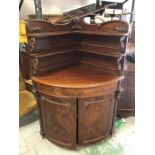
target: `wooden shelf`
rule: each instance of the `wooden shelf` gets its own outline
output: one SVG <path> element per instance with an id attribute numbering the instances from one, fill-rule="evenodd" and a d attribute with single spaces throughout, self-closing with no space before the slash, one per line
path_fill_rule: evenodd
<path id="1" fill-rule="evenodd" d="M 58 32 L 42 32 L 34 33 L 30 33 L 26 36 L 30 37 L 34 37 L 39 38 L 53 36 L 59 36 L 63 35 L 74 34 L 74 31 L 60 31 Z"/>
<path id="2" fill-rule="evenodd" d="M 83 60 L 81 61 L 80 59 L 80 62 L 93 66 L 94 66 L 98 68 L 101 68 L 106 71 L 118 71 L 118 68 L 114 67 L 114 65 L 109 63 L 105 63 L 104 67 L 100 65 L 94 64 L 96 63 L 91 63 L 85 60 Z"/>
<path id="3" fill-rule="evenodd" d="M 93 31 L 95 32 L 91 31 L 75 31 L 75 33 L 80 34 L 93 35 L 106 36 L 117 36 L 120 37 L 129 35 L 128 34 L 128 33 L 114 32 L 116 33 L 110 32 L 101 32 L 103 33 L 99 32 Z"/>
<path id="4" fill-rule="evenodd" d="M 83 42 L 82 41 L 81 46 L 85 46 L 86 44 L 86 46 L 95 47 L 104 48 L 113 50 L 118 51 L 122 52 L 121 51 L 121 48 L 116 47 L 116 48 L 110 46 L 104 45 L 99 45 L 91 43 Z"/>
<path id="5" fill-rule="evenodd" d="M 40 54 L 40 52 L 37 56 L 36 53 L 30 54 L 31 56 L 35 56 L 37 58 L 42 58 L 50 56 L 57 55 L 65 53 L 73 52 L 75 50 L 73 49 L 65 49 L 67 50 L 57 51 L 51 52 L 50 50 L 50 53 L 47 53 L 47 52 L 43 54 L 44 53 Z"/>
<path id="6" fill-rule="evenodd" d="M 102 32 L 84 31 L 60 31 L 58 32 L 42 32 L 34 33 L 30 33 L 26 36 L 30 37 L 34 37 L 39 38 L 53 36 L 67 35 L 72 34 L 81 34 L 92 35 L 107 36 L 116 36 L 120 37 L 123 36 L 127 36 L 128 34 L 128 33 L 114 32 L 116 33 L 108 32 L 104 32 L 100 33 Z"/>
<path id="7" fill-rule="evenodd" d="M 80 48 L 76 48 L 77 51 L 85 52 L 90 53 L 101 55 L 113 57 L 119 58 L 122 54 L 120 53 L 107 53 L 101 52 L 103 53 L 100 52 L 92 51 Z"/>
<path id="8" fill-rule="evenodd" d="M 55 51 L 48 53 L 46 50 L 46 53 L 42 54 L 39 53 L 38 55 L 35 53 L 31 53 L 30 56 L 35 56 L 37 58 L 42 58 L 54 55 L 59 55 L 60 54 L 67 53 L 75 51 L 77 51 L 89 53 L 92 54 L 90 53 L 95 54 L 99 54 L 100 55 L 114 57 L 118 58 L 123 54 L 121 53 L 115 53 L 117 52 L 114 53 L 110 52 L 112 53 L 101 52 L 93 51 L 81 48 L 71 48 L 73 49 L 68 49 L 60 51 Z"/>

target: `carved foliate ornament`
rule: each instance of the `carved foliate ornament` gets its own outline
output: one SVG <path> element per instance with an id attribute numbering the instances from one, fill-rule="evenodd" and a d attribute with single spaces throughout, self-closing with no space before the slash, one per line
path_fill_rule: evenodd
<path id="1" fill-rule="evenodd" d="M 39 62 L 38 58 L 33 58 L 35 59 L 32 59 L 33 68 L 32 72 L 34 73 L 32 74 L 36 74 L 38 69 Z"/>
<path id="2" fill-rule="evenodd" d="M 29 44 L 30 48 L 31 51 L 35 49 L 36 47 L 36 39 L 34 38 L 30 38 Z"/>
<path id="3" fill-rule="evenodd" d="M 79 17 L 76 17 L 72 19 L 74 23 L 74 26 L 73 24 L 72 29 L 76 30 L 80 30 L 82 28 L 79 21 Z"/>

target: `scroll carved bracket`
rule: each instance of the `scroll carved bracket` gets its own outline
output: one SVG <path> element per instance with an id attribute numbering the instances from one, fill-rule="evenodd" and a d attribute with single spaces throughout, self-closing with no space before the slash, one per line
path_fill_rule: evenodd
<path id="1" fill-rule="evenodd" d="M 122 56 L 117 59 L 117 63 L 120 74 L 124 73 L 123 72 L 123 64 L 125 55 L 123 54 L 124 55 L 120 55 Z"/>
<path id="2" fill-rule="evenodd" d="M 36 89 L 33 87 L 32 92 L 32 93 L 34 96 L 37 102 L 38 100 L 38 98 Z"/>
<path id="3" fill-rule="evenodd" d="M 126 43 L 127 39 L 126 36 L 124 36 L 120 38 L 120 41 L 122 52 L 125 53 Z"/>
<path id="4" fill-rule="evenodd" d="M 32 73 L 34 76 L 37 72 L 39 63 L 39 59 L 38 58 L 34 58 L 32 64 L 33 64 L 33 68 Z"/>
<path id="5" fill-rule="evenodd" d="M 116 100 L 118 100 L 120 98 L 121 94 L 121 93 L 120 89 L 116 91 L 115 94 Z"/>
<path id="6" fill-rule="evenodd" d="M 116 92 L 115 93 L 116 100 L 118 100 L 121 96 L 121 95 L 124 90 L 122 86 L 122 81 L 120 81 L 118 85 L 118 88 Z"/>
<path id="7" fill-rule="evenodd" d="M 44 101 L 45 101 L 45 97 L 43 96 L 41 96 L 41 100 Z"/>
<path id="8" fill-rule="evenodd" d="M 28 45 L 25 43 L 19 45 L 19 49 L 20 53 L 29 53 L 28 50 Z"/>
<path id="9" fill-rule="evenodd" d="M 36 45 L 36 39 L 34 38 L 30 38 L 29 45 L 30 45 L 30 49 L 31 51 L 35 49 Z"/>

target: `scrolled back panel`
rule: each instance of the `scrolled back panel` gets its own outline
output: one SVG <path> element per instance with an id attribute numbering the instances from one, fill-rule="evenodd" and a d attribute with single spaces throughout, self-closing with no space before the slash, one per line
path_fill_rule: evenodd
<path id="1" fill-rule="evenodd" d="M 85 22 L 84 23 L 84 18 L 82 18 L 79 20 L 79 24 L 81 27 L 80 31 L 88 31 L 95 32 L 106 33 L 108 34 L 109 32 L 109 35 L 124 35 L 128 33 L 128 31 L 129 27 L 127 22 L 119 20 L 116 20 L 105 22 L 101 24 L 89 24 Z"/>
<path id="2" fill-rule="evenodd" d="M 86 31 L 95 32 L 106 33 L 110 35 L 126 35 L 128 32 L 129 27 L 127 22 L 119 20 L 116 20 L 105 22 L 101 24 L 89 24 L 84 21 L 84 18 L 74 18 L 69 20 L 65 23 L 61 24 L 52 24 L 44 20 L 30 20 L 27 22 L 26 31 L 27 29 L 27 34 L 32 33 L 52 32 L 72 31 Z"/>
<path id="3" fill-rule="evenodd" d="M 70 31 L 73 24 L 71 20 L 66 23 L 62 24 L 51 24 L 51 23 L 44 20 L 29 20 L 27 23 L 27 28 L 26 26 L 27 34 L 32 33 L 38 33 L 47 32 L 51 32 L 66 31 Z"/>

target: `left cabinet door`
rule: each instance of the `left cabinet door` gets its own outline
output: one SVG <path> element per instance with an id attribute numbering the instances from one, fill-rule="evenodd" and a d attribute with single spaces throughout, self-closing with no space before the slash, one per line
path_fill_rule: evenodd
<path id="1" fill-rule="evenodd" d="M 43 124 L 45 124 L 45 137 L 54 143 L 61 146 L 74 149 L 76 146 L 76 118 L 77 120 L 76 112 L 77 104 L 76 99 L 72 98 L 68 98 L 64 97 L 65 98 L 46 96 L 45 95 L 41 97 L 43 108 L 44 106 L 44 114 L 45 119 L 43 119 Z"/>

